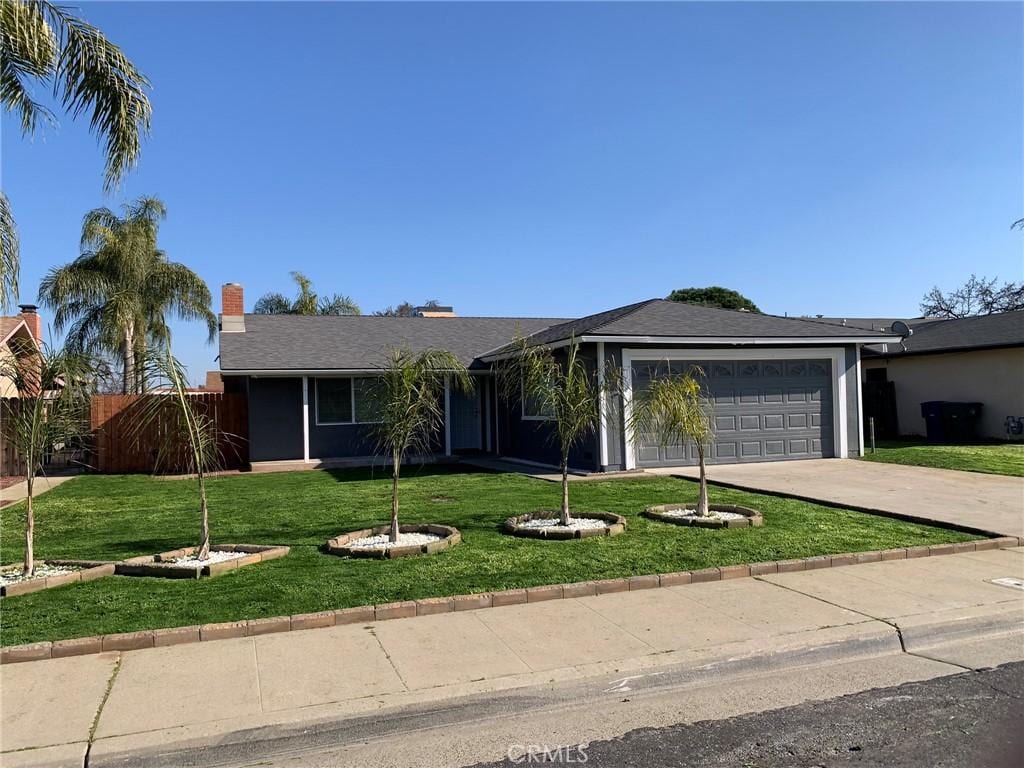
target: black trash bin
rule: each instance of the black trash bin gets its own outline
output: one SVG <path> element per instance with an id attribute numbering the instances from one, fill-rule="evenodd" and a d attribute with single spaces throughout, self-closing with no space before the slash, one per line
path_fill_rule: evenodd
<path id="1" fill-rule="evenodd" d="M 973 442 L 977 436 L 977 426 L 980 419 L 982 404 L 975 402 L 947 402 L 943 404 L 943 409 L 946 439 L 952 442 Z"/>
<path id="2" fill-rule="evenodd" d="M 946 441 L 946 434 L 943 414 L 945 401 L 927 401 L 920 404 L 922 418 L 926 421 L 926 435 L 929 442 L 941 443 Z"/>
<path id="3" fill-rule="evenodd" d="M 926 424 L 927 441 L 937 443 L 960 442 L 970 442 L 976 439 L 978 424 L 982 409 L 982 403 L 972 402 L 929 401 L 921 403 L 921 414 Z"/>

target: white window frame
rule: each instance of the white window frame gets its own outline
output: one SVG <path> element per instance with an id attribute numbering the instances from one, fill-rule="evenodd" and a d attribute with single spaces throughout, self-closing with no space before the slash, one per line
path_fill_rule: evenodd
<path id="1" fill-rule="evenodd" d="M 839 458 L 849 458 L 847 411 L 847 383 L 844 347 L 800 347 L 787 349 L 769 348 L 747 349 L 715 349 L 627 348 L 622 349 L 623 391 L 623 422 L 625 426 L 626 438 L 625 465 L 627 470 L 637 469 L 637 447 L 629 426 L 632 414 L 632 366 L 634 360 L 683 360 L 760 360 L 829 359 L 832 363 L 833 433 L 835 455 Z"/>
<path id="2" fill-rule="evenodd" d="M 538 415 L 528 415 L 525 410 L 526 397 L 525 390 L 525 383 L 521 377 L 520 384 L 520 395 L 521 417 L 521 421 L 535 421 L 548 422 L 556 420 L 554 414 L 547 416 L 542 414 Z"/>
<path id="3" fill-rule="evenodd" d="M 374 424 L 379 424 L 381 420 L 373 421 L 356 421 L 355 379 L 375 378 L 371 376 L 359 375 L 345 375 L 343 376 L 320 376 L 314 377 L 314 421 L 316 426 L 350 426 Z M 319 411 L 319 383 L 320 379 L 348 379 L 350 383 L 350 402 L 352 421 L 331 422 L 321 421 Z"/>

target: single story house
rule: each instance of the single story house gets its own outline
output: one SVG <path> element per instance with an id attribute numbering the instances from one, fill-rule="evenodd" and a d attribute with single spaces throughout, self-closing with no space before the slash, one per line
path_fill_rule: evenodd
<path id="1" fill-rule="evenodd" d="M 1020 433 L 1008 433 L 1009 420 L 1024 420 L 1024 310 L 958 319 L 918 318 L 905 321 L 914 332 L 902 342 L 866 345 L 861 353 L 865 386 L 883 392 L 879 418 L 885 418 L 885 410 L 893 411 L 895 433 L 904 436 L 926 435 L 925 422 L 921 414 L 920 403 L 931 401 L 975 402 L 983 404 L 976 436 L 984 438 L 1020 438 Z M 891 330 L 892 321 L 851 320 L 846 327 L 868 327 L 885 332 Z"/>
<path id="2" fill-rule="evenodd" d="M 366 395 L 390 348 L 444 348 L 461 358 L 478 384 L 472 395 L 445 392 L 445 433 L 438 438 L 438 453 L 445 455 L 476 453 L 547 465 L 557 464 L 557 450 L 544 414 L 531 412 L 528 402 L 507 402 L 499 396 L 494 369 L 518 332 L 531 342 L 561 349 L 574 339 L 599 378 L 609 365 L 622 371 L 622 395 L 603 397 L 601 428 L 569 458 L 572 468 L 587 471 L 609 471 L 695 463 L 693 448 L 627 440 L 624 428 L 633 392 L 661 370 L 697 363 L 705 370 L 714 406 L 715 434 L 708 461 L 722 463 L 852 456 L 863 453 L 859 354 L 864 344 L 898 344 L 894 334 L 808 320 L 704 307 L 653 299 L 580 318 L 309 316 L 244 314 L 242 286 L 230 283 L 223 288 L 219 362 L 225 391 L 248 393 L 251 462 L 314 462 L 341 458 L 369 460 L 374 451 L 372 402 Z"/>

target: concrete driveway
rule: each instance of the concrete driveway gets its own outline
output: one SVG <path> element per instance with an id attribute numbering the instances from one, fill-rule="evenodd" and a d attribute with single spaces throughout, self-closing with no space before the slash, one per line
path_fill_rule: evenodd
<path id="1" fill-rule="evenodd" d="M 1024 478 L 961 471 L 868 462 L 846 459 L 821 459 L 713 466 L 708 468 L 708 478 L 712 482 L 746 490 L 782 494 L 813 501 L 820 501 L 871 511 L 888 512 L 929 521 L 950 523 L 1007 536 L 1024 536 Z M 657 473 L 696 479 L 698 472 L 696 466 L 648 470 Z"/>

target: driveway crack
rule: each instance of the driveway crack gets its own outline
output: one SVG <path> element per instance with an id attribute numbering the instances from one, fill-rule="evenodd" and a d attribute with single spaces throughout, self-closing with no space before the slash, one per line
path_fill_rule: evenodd
<path id="1" fill-rule="evenodd" d="M 101 715 L 112 691 L 113 686 L 121 668 L 123 659 L 123 654 L 119 652 L 112 670 L 102 697 L 89 729 L 87 746 L 83 762 L 83 768 L 89 768 L 91 752 Z"/>

